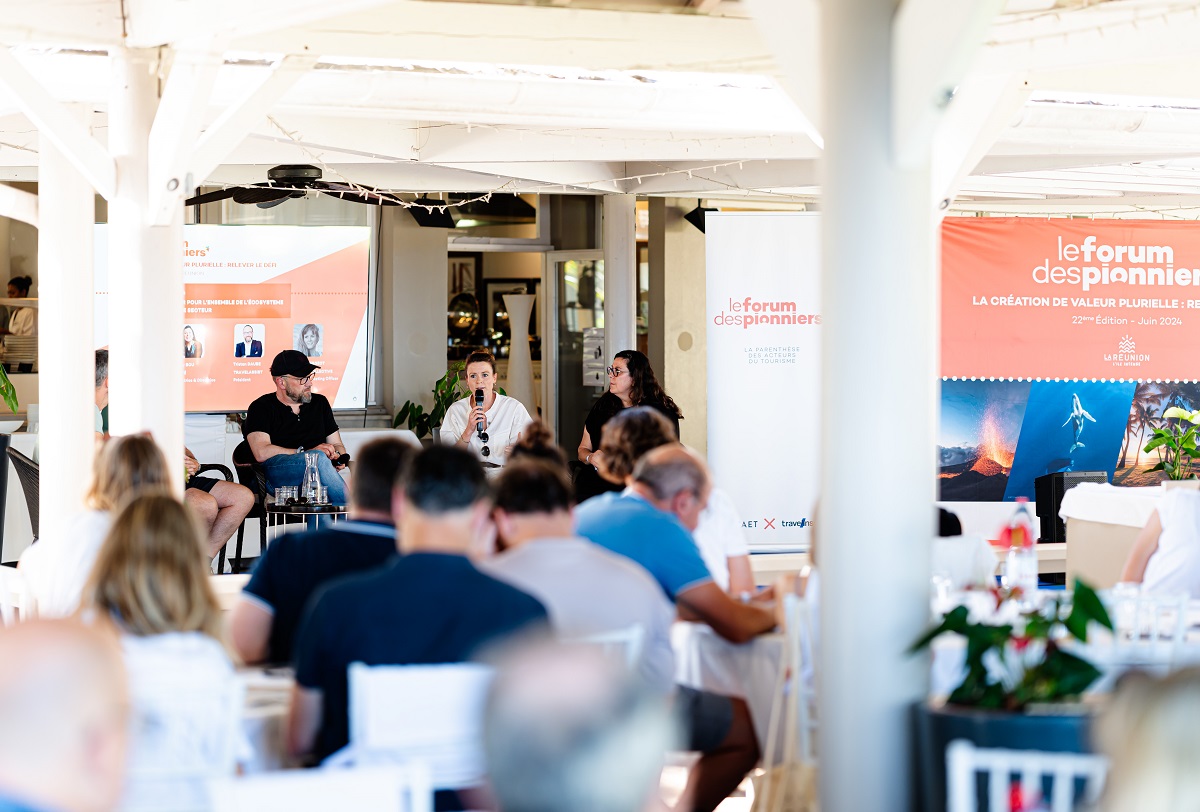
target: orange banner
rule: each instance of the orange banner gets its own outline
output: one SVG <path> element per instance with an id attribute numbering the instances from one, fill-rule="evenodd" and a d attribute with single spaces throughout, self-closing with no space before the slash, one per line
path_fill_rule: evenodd
<path id="1" fill-rule="evenodd" d="M 1036 220 L 1021 218 L 946 218 L 942 234 L 942 373 L 945 377 L 1140 380 L 1144 379 L 1191 380 L 1200 377 L 1195 353 L 1200 344 L 1200 227 L 1196 223 L 1148 221 Z"/>

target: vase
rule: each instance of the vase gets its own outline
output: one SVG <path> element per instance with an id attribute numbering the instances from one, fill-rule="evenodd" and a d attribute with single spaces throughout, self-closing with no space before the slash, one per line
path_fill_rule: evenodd
<path id="1" fill-rule="evenodd" d="M 1090 737 L 1094 706 L 1080 703 L 1065 703 L 1053 706 L 1061 712 L 1053 714 L 1017 713 L 920 702 L 914 708 L 921 799 L 918 808 L 931 812 L 946 812 L 946 746 L 955 739 L 966 739 L 977 746 L 1039 751 L 1086 753 L 1092 752 Z M 986 798 L 981 796 L 980 810 L 986 809 Z"/>
<path id="2" fill-rule="evenodd" d="M 529 323 L 536 296 L 529 294 L 504 294 L 503 299 L 508 312 L 511 335 L 507 379 L 505 383 L 506 393 L 523 404 L 531 417 L 537 418 L 538 414 L 534 390 L 532 362 L 529 344 Z"/>

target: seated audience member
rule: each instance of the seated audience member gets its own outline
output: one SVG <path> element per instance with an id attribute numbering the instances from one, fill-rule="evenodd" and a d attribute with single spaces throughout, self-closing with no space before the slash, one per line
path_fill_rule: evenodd
<path id="1" fill-rule="evenodd" d="M 66 616 L 74 612 L 79 604 L 81 594 L 111 523 L 117 506 L 136 492 L 147 490 L 168 492 L 171 486 L 164 456 L 151 438 L 145 435 L 130 435 L 113 439 L 105 444 L 94 460 L 92 481 L 85 498 L 86 512 L 71 520 L 62 536 L 41 538 L 22 554 L 19 565 L 36 603 L 38 613 L 43 616 Z"/>
<path id="2" fill-rule="evenodd" d="M 97 349 L 94 355 L 95 382 L 94 401 L 95 405 L 94 420 L 94 428 L 98 441 L 107 438 L 107 433 L 103 411 L 109 405 L 109 351 L 105 349 Z"/>
<path id="3" fill-rule="evenodd" d="M 358 454 L 351 490 L 348 519 L 316 531 L 287 534 L 273 542 L 261 557 L 230 619 L 230 632 L 235 649 L 246 663 L 286 663 L 291 661 L 295 633 L 307 601 L 320 586 L 336 578 L 380 566 L 397 554 L 396 536 L 392 505 L 392 489 L 405 461 L 417 452 L 399 439 L 384 438 L 367 443 Z"/>
<path id="4" fill-rule="evenodd" d="M 708 501 L 692 534 L 693 539 L 708 570 L 719 587 L 731 594 L 744 599 L 755 594 L 756 588 L 750 562 L 749 551 L 737 510 L 729 496 L 719 488 L 712 487 Z M 622 411 L 612 418 L 602 432 L 600 472 L 607 480 L 624 485 L 638 459 L 651 449 L 677 441 L 674 428 L 661 412 L 650 407 L 640 406 Z M 772 591 L 768 588 L 763 597 L 769 597 Z"/>
<path id="5" fill-rule="evenodd" d="M 1121 575 L 1121 581 L 1140 583 L 1144 592 L 1168 594 L 1186 593 L 1192 598 L 1200 598 L 1200 490 L 1171 489 L 1165 493 L 1134 543 Z"/>
<path id="6" fill-rule="evenodd" d="M 939 506 L 938 511 L 939 530 L 938 537 L 951 537 L 960 536 L 963 534 L 961 522 L 958 516 L 954 513 Z"/>
<path id="7" fill-rule="evenodd" d="M 662 697 L 622 668 L 593 650 L 548 645 L 522 651 L 500 665 L 485 709 L 484 746 L 492 788 L 501 809 L 508 812 L 643 812 L 654 807 L 665 751 L 675 744 L 676 732 Z"/>
<path id="8" fill-rule="evenodd" d="M 1161 679 L 1154 679 L 1142 673 L 1132 672 L 1123 677 L 1113 700 L 1096 724 L 1095 738 L 1099 751 L 1110 758 L 1110 769 L 1099 808 L 1105 812 L 1143 812 L 1147 810 L 1188 810 L 1200 808 L 1200 773 L 1194 768 L 1200 759 L 1200 738 L 1195 734 L 1200 725 L 1200 669 L 1189 668 L 1174 672 Z"/>
<path id="9" fill-rule="evenodd" d="M 190 707 L 203 698 L 215 705 L 235 678 L 232 664 L 221 641 L 224 626 L 220 608 L 210 586 L 208 565 L 198 525 L 186 507 L 169 494 L 153 493 L 134 497 L 119 512 L 97 558 L 82 601 L 83 608 L 112 623 L 120 634 L 135 721 L 123 806 L 140 809 L 206 808 L 207 789 L 203 780 L 165 777 L 161 774 L 193 763 L 204 742 L 241 732 L 228 730 L 231 718 L 206 706 L 200 715 Z"/>
<path id="10" fill-rule="evenodd" d="M 125 758 L 128 729 L 125 673 L 118 648 L 110 636 L 70 620 L 33 620 L 0 631 L 0 761 L 0 810 L 7 812 L 111 812 L 119 799 L 125 772 Z"/>
<path id="11" fill-rule="evenodd" d="M 338 472 L 346 466 L 336 461 L 346 452 L 328 398 L 312 392 L 315 373 L 320 367 L 310 363 L 303 353 L 286 349 L 273 358 L 270 370 L 275 390 L 258 398 L 250 404 L 243 426 L 243 434 L 255 458 L 262 466 L 272 492 L 279 486 L 300 486 L 306 467 L 305 451 L 317 452 L 318 473 L 322 484 L 327 487 L 330 504 L 346 505 L 346 484 Z"/>
<path id="12" fill-rule="evenodd" d="M 183 500 L 192 510 L 201 522 L 205 532 L 206 544 L 209 559 L 216 557 L 222 548 L 234 534 L 255 503 L 254 493 L 242 485 L 221 479 L 196 475 L 201 465 L 190 450 L 186 448 L 184 461 L 187 477 Z"/>
<path id="13" fill-rule="evenodd" d="M 578 534 L 643 566 L 653 576 L 667 596 L 676 603 L 682 617 L 707 623 L 721 636 L 734 643 L 745 642 L 777 625 L 773 614 L 762 607 L 736 601 L 714 583 L 690 536 L 705 505 L 710 488 L 707 467 L 679 443 L 652 449 L 637 462 L 625 492 L 599 495 L 576 508 L 575 515 Z M 677 701 L 687 722 L 688 748 L 703 753 L 691 772 L 681 807 L 709 812 L 734 790 L 758 759 L 758 744 L 745 700 L 680 687 Z"/>
<path id="14" fill-rule="evenodd" d="M 491 533 L 489 489 L 482 467 L 469 451 L 447 446 L 435 446 L 422 451 L 406 465 L 393 499 L 401 555 L 376 571 L 350 576 L 322 589 L 310 603 L 295 640 L 296 683 L 288 723 L 289 752 L 323 759 L 348 743 L 347 667 L 357 661 L 370 665 L 460 663 L 479 656 L 484 648 L 520 631 L 545 627 L 547 610 L 534 598 L 477 570 L 465 555 Z"/>
<path id="15" fill-rule="evenodd" d="M 646 637 L 639 671 L 649 684 L 666 694 L 674 688 L 674 658 L 669 635 L 675 611 L 649 574 L 631 561 L 575 535 L 572 528 L 570 480 L 566 470 L 543 460 L 524 457 L 512 461 L 497 481 L 493 517 L 504 552 L 480 565 L 482 570 L 538 598 L 546 607 L 556 634 L 570 638 L 621 630 L 639 623 Z"/>

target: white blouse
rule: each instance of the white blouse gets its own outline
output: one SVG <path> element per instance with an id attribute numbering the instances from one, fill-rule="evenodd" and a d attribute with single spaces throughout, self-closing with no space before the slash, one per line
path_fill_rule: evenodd
<path id="1" fill-rule="evenodd" d="M 1200 491 L 1173 489 L 1166 492 L 1157 505 L 1162 527 L 1157 549 L 1147 562 L 1142 588 L 1145 592 L 1168 594 L 1188 593 L 1191 598 L 1200 598 Z"/>
<path id="2" fill-rule="evenodd" d="M 497 394 L 492 405 L 486 412 L 489 455 L 484 458 L 482 451 L 483 445 L 477 432 L 472 431 L 469 447 L 481 460 L 503 466 L 507 459 L 507 447 L 515 444 L 520 433 L 532 420 L 524 405 L 514 398 Z M 451 445 L 457 443 L 464 431 L 474 405 L 472 396 L 453 403 L 447 411 L 440 435 L 442 442 Z"/>

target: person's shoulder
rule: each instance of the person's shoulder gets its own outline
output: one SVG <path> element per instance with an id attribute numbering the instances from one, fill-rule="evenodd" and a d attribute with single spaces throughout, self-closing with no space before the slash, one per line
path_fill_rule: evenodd
<path id="1" fill-rule="evenodd" d="M 590 519 L 606 513 L 615 508 L 615 504 L 621 495 L 616 492 L 607 492 L 587 499 L 577 505 L 574 512 L 577 523 L 582 519 Z"/>
<path id="2" fill-rule="evenodd" d="M 269 392 L 254 399 L 250 404 L 249 409 L 259 410 L 269 408 L 272 402 L 278 402 L 275 392 Z"/>

